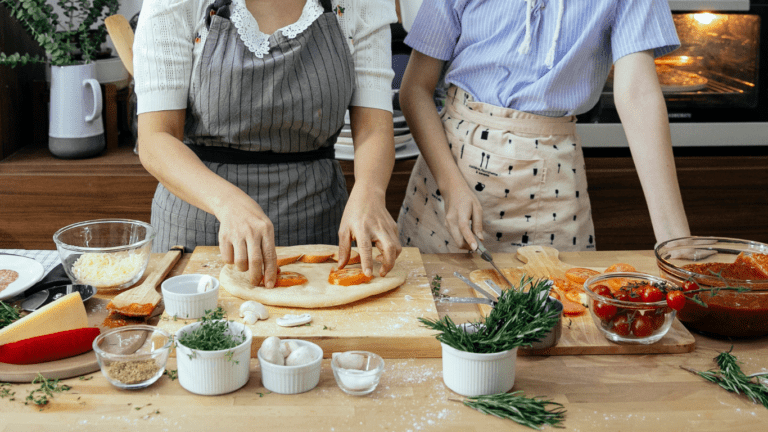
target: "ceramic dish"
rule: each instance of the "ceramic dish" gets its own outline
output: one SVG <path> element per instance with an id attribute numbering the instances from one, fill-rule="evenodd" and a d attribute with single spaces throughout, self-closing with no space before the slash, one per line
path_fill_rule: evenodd
<path id="1" fill-rule="evenodd" d="M 161 289 L 166 315 L 186 319 L 197 319 L 203 317 L 207 311 L 215 309 L 218 303 L 219 283 L 217 279 L 207 275 L 199 274 L 188 274 L 172 277 L 162 282 Z M 204 279 L 210 280 L 210 287 L 205 290 L 199 289 L 200 282 Z"/>
<path id="2" fill-rule="evenodd" d="M 321 370 L 323 351 L 318 345 L 308 341 L 287 339 L 281 342 L 295 342 L 300 346 L 306 346 L 312 353 L 314 360 L 307 364 L 290 366 L 275 364 L 265 360 L 260 349 L 257 354 L 261 370 L 261 375 L 262 383 L 267 390 L 277 393 L 284 394 L 296 394 L 306 392 L 316 387 L 319 382 Z"/>
<path id="3" fill-rule="evenodd" d="M 395 158 L 396 160 L 412 158 L 419 155 L 419 150 L 414 140 L 411 140 L 396 148 Z M 350 161 L 354 160 L 354 154 L 353 147 L 337 144 L 335 148 L 335 158 L 338 160 Z"/>
<path id="4" fill-rule="evenodd" d="M 12 282 L 5 287 L 5 289 L 0 288 L 0 300 L 9 298 L 21 293 L 42 279 L 44 275 L 44 267 L 38 262 L 33 259 L 16 255 L 0 255 L 0 270 L 7 270 L 11 272 L 15 272 L 17 275 Z M 11 280 L 9 279 L 0 279 L 1 280 Z"/>

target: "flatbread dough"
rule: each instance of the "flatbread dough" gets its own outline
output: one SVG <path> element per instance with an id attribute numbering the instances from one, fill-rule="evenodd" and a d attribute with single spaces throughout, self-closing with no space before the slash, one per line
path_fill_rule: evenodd
<path id="1" fill-rule="evenodd" d="M 221 286 L 228 292 L 234 296 L 245 300 L 251 300 L 273 306 L 281 306 L 305 308 L 320 308 L 346 304 L 397 288 L 405 282 L 406 272 L 396 264 L 394 268 L 384 277 L 378 277 L 380 266 L 379 262 L 374 262 L 374 279 L 366 283 L 350 286 L 340 286 L 329 284 L 328 277 L 331 269 L 337 266 L 336 262 L 316 263 L 296 263 L 282 266 L 280 270 L 299 272 L 309 279 L 305 284 L 288 287 L 281 287 L 270 289 L 251 285 L 248 272 L 240 272 L 231 265 L 227 265 L 222 268 L 219 278 Z M 313 250 L 305 246 L 279 248 L 278 255 L 292 254 L 299 248 L 303 250 Z M 317 245 L 314 251 L 328 250 L 328 245 Z M 360 267 L 357 265 L 344 268 Z"/>

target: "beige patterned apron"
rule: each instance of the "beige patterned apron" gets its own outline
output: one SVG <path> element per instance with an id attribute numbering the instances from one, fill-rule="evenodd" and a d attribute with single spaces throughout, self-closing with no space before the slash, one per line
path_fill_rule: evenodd
<path id="1" fill-rule="evenodd" d="M 554 247 L 561 251 L 595 250 L 594 231 L 588 194 L 585 169 L 580 141 L 575 131 L 575 117 L 545 117 L 473 101 L 473 96 L 454 86 L 448 90 L 446 106 L 441 115 L 448 142 L 457 165 L 483 207 L 484 243 L 489 250 L 496 252 L 514 252 L 519 246 L 542 245 Z M 461 252 L 445 227 L 445 209 L 442 197 L 424 159 L 420 156 L 415 164 L 398 220 L 400 239 L 403 246 L 416 246 L 424 253 Z"/>

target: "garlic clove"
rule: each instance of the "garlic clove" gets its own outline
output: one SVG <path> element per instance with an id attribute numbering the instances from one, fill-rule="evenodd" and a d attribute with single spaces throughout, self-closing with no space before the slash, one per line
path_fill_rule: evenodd
<path id="1" fill-rule="evenodd" d="M 290 366 L 295 366 L 302 365 L 310 363 L 315 360 L 314 356 L 310 349 L 305 346 L 299 346 L 296 350 L 292 351 L 285 361 L 285 365 Z"/>
<path id="2" fill-rule="evenodd" d="M 302 325 L 306 324 L 312 321 L 312 316 L 306 313 L 305 314 L 297 315 L 288 314 L 276 319 L 277 325 L 284 327 L 290 327 Z"/>

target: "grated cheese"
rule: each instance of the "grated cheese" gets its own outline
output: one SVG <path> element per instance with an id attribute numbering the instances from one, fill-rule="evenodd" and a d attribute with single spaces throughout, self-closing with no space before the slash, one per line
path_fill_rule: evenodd
<path id="1" fill-rule="evenodd" d="M 128 252 L 104 253 L 86 253 L 80 256 L 75 262 L 72 268 L 72 272 L 79 282 L 85 284 L 92 285 L 98 288 L 111 287 L 118 286 L 130 282 L 142 269 L 147 260 L 147 254 L 144 250 L 138 253 Z"/>

